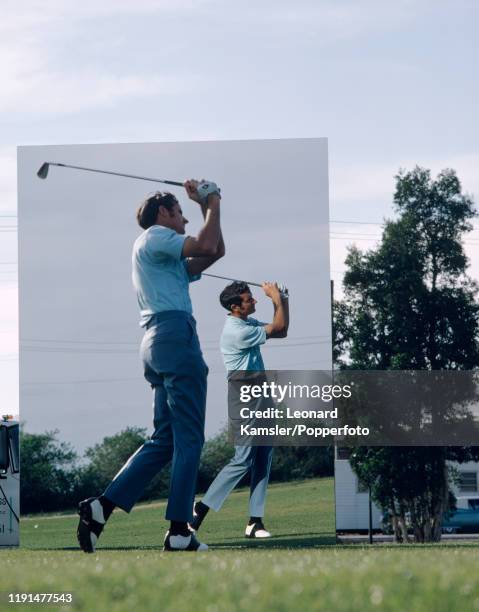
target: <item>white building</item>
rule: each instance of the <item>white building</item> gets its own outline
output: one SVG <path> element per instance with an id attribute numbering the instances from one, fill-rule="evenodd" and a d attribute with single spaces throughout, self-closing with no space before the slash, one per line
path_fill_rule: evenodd
<path id="1" fill-rule="evenodd" d="M 335 496 L 336 530 L 340 532 L 359 532 L 369 530 L 369 490 L 361 484 L 352 469 L 349 461 L 350 449 L 345 447 L 335 447 Z M 453 491 L 456 496 L 458 508 L 479 508 L 479 463 L 474 462 L 462 463 L 464 464 L 451 463 L 451 468 L 458 471 L 459 484 L 453 487 Z M 372 502 L 372 525 L 374 530 L 379 530 L 382 513 L 376 505 Z"/>

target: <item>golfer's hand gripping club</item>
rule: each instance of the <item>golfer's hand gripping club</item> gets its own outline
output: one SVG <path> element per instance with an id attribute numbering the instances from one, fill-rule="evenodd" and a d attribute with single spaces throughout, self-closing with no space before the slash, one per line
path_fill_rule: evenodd
<path id="1" fill-rule="evenodd" d="M 283 284 L 279 284 L 276 282 L 264 282 L 262 285 L 265 295 L 271 299 L 274 299 L 277 295 L 283 299 L 288 299 L 289 295 L 287 287 Z"/>
<path id="2" fill-rule="evenodd" d="M 281 283 L 277 283 L 280 294 L 283 300 L 284 299 L 288 299 L 289 297 L 289 291 L 285 284 Z"/>
<path id="3" fill-rule="evenodd" d="M 219 187 L 214 182 L 210 181 L 206 181 L 202 180 L 197 187 L 197 191 L 199 199 L 201 204 L 207 204 L 208 200 L 208 196 L 212 194 L 217 194 L 221 199 L 221 191 Z"/>
<path id="4" fill-rule="evenodd" d="M 220 193 L 221 191 L 215 183 L 211 181 L 205 181 L 204 179 L 200 181 L 193 179 L 185 181 L 184 186 L 186 190 L 188 197 L 194 201 L 195 201 L 203 206 L 207 205 L 208 196 L 215 193 L 220 197 L 221 197 Z"/>

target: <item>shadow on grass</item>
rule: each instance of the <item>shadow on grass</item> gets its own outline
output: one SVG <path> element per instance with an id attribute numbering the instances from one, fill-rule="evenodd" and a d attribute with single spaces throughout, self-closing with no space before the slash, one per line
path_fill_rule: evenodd
<path id="1" fill-rule="evenodd" d="M 150 550 L 163 551 L 163 544 L 159 545 L 143 545 L 111 546 L 99 546 L 94 554 L 99 553 L 103 551 L 135 551 Z M 80 554 L 84 554 L 78 546 L 66 546 L 64 547 L 57 547 L 29 548 L 29 550 L 42 552 L 55 551 L 61 551 L 65 552 L 68 551 L 77 552 Z M 24 547 L 25 549 L 28 547 Z"/>
<path id="2" fill-rule="evenodd" d="M 416 551 L 419 549 L 447 549 L 456 548 L 461 549 L 470 548 L 479 549 L 479 543 L 465 542 L 446 542 L 419 543 L 412 542 L 408 544 L 400 543 L 376 543 L 372 544 L 364 543 L 345 543 L 337 544 L 336 548 L 348 550 L 356 549 L 399 550 L 403 551 L 406 550 Z"/>
<path id="3" fill-rule="evenodd" d="M 233 540 L 226 542 L 216 542 L 208 541 L 208 544 L 212 551 L 216 550 L 261 549 L 304 549 L 336 545 L 336 540 L 334 535 L 304 534 L 304 537 L 293 537 L 278 536 L 267 539 L 257 540 L 244 538 Z M 125 546 L 100 546 L 96 552 L 107 551 L 125 551 L 144 550 L 163 551 L 163 545 L 127 545 Z M 32 548 L 29 550 L 46 551 L 74 551 L 81 552 L 78 547 L 69 546 L 67 547 Z M 286 534 L 289 536 L 295 534 Z"/>
<path id="4" fill-rule="evenodd" d="M 220 550 L 278 550 L 285 549 L 292 550 L 296 549 L 303 550 L 318 548 L 334 548 L 338 550 L 401 550 L 417 551 L 419 549 L 449 549 L 453 548 L 462 549 L 471 548 L 479 550 L 479 543 L 440 542 L 436 543 L 414 543 L 408 544 L 376 543 L 372 545 L 366 544 L 338 544 L 334 536 L 323 535 L 314 537 L 287 539 L 280 537 L 263 540 L 254 540 L 240 539 L 227 542 L 208 542 L 211 551 Z M 161 552 L 164 547 L 159 545 L 100 546 L 95 553 L 126 551 L 154 551 Z M 68 547 L 45 547 L 41 548 L 27 547 L 21 547 L 24 549 L 41 552 L 56 551 L 71 551 L 83 554 L 78 547 L 70 546 Z"/>
<path id="5" fill-rule="evenodd" d="M 227 542 L 210 542 L 209 545 L 215 549 L 241 548 L 246 549 L 280 549 L 284 548 L 291 549 L 311 548 L 325 546 L 330 546 L 336 544 L 336 539 L 334 535 L 330 534 L 325 534 L 321 535 L 312 533 L 314 534 L 287 534 L 266 539 L 249 539 L 245 538 L 230 540 Z"/>

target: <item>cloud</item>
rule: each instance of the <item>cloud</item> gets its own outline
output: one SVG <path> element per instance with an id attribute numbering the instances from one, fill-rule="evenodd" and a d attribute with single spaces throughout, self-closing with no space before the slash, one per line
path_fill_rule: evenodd
<path id="1" fill-rule="evenodd" d="M 291 32 L 299 28 L 314 31 L 317 38 L 322 37 L 327 42 L 334 40 L 349 38 L 363 33 L 377 30 L 396 29 L 405 22 L 409 21 L 417 16 L 418 12 L 427 8 L 428 2 L 423 3 L 422 7 L 412 0 L 399 0 L 394 3 L 386 3 L 381 0 L 364 0 L 359 3 L 354 0 L 344 1 L 340 3 L 334 1 L 326 2 L 317 2 L 317 0 L 307 0 L 297 4 L 293 4 L 288 0 L 262 3 L 249 10 L 249 14 L 271 25 L 282 25 Z"/>
<path id="2" fill-rule="evenodd" d="M 266 0 L 258 4 L 239 4 L 234 0 L 106 0 L 100 2 L 96 0 L 84 0 L 80 3 L 62 0 L 26 0 L 20 4 L 15 0 L 2 0 L 2 24 L 0 29 L 5 31 L 14 27 L 43 27 L 50 23 L 61 23 L 108 17 L 114 18 L 122 15 L 147 16 L 172 13 L 181 17 L 185 14 L 189 17 L 199 14 L 213 18 L 215 14 L 222 17 L 225 13 L 238 14 L 243 21 L 255 20 L 261 22 L 266 19 L 269 24 L 282 23 L 289 28 L 297 24 L 323 25 L 327 27 L 356 23 L 355 28 L 371 28 L 388 22 L 392 25 L 397 24 L 398 17 L 409 18 L 416 16 L 420 9 L 416 0 L 398 0 L 392 5 L 381 0 L 363 0 L 360 4 L 353 0 L 343 0 L 340 4 L 333 0 L 325 1 L 319 3 L 315 0 L 301 0 L 293 5 L 289 0 Z M 421 5 L 423 10 L 434 3 L 425 0 Z"/>
<path id="3" fill-rule="evenodd" d="M 456 171 L 463 187 L 463 191 L 476 197 L 479 197 L 479 176 L 477 172 L 479 165 L 479 154 L 471 153 L 438 158 L 427 158 L 405 159 L 392 163 L 361 163 L 332 167 L 330 175 L 330 199 L 336 205 L 355 203 L 377 202 L 381 201 L 385 204 L 392 204 L 392 199 L 395 183 L 395 176 L 401 168 L 409 170 L 417 165 L 431 169 L 433 178 L 444 168 L 452 168 Z"/>
<path id="4" fill-rule="evenodd" d="M 0 75 L 2 82 L 2 93 L 0 97 L 0 112 L 13 114 L 25 113 L 31 116 L 69 114 L 90 110 L 100 110 L 111 107 L 118 102 L 132 98 L 172 95 L 198 90 L 199 84 L 194 75 L 175 76 L 159 70 L 153 74 L 138 69 L 137 61 L 126 62 L 131 53 L 126 47 L 132 43 L 113 33 L 115 20 L 130 16 L 151 23 L 151 17 L 170 12 L 180 19 L 184 11 L 200 8 L 205 2 L 196 3 L 191 0 L 156 1 L 152 0 L 123 0 L 96 2 L 89 0 L 75 4 L 58 0 L 32 1 L 20 4 L 8 0 L 2 4 L 2 20 L 0 24 Z M 88 62 L 82 62 L 85 52 L 92 53 L 92 48 L 97 57 Z M 114 59 L 104 60 L 107 51 L 111 54 L 115 48 Z M 125 58 L 122 65 L 117 64 L 118 54 Z"/>
<path id="5" fill-rule="evenodd" d="M 81 69 L 61 65 L 55 57 L 57 53 L 63 58 L 64 50 L 58 40 L 56 45 L 45 45 L 43 40 L 30 32 L 20 42 L 17 38 L 0 41 L 0 73 L 2 81 L 2 94 L 0 98 L 0 112 L 13 114 L 25 113 L 33 117 L 70 114 L 90 110 L 101 110 L 112 106 L 119 101 L 136 98 L 182 94 L 198 88 L 198 80 L 191 76 L 187 79 L 178 76 L 155 74 L 138 74 L 131 66 L 127 66 L 119 73 L 100 63 Z"/>
<path id="6" fill-rule="evenodd" d="M 67 22 L 74 22 L 84 19 L 90 20 L 109 16 L 113 17 L 121 15 L 142 15 L 159 14 L 171 11 L 182 13 L 184 11 L 190 11 L 208 4 L 212 4 L 211 0 L 104 0 L 100 3 L 96 0 L 84 0 L 80 3 L 62 0 L 26 0 L 20 4 L 15 0 L 2 0 L 2 25 L 0 31 L 7 31 L 13 28 L 42 28 L 50 24 L 60 24 Z"/>
<path id="7" fill-rule="evenodd" d="M 180 58 L 197 49 L 197 57 L 209 58 L 208 45 L 201 47 L 201 41 L 212 37 L 210 47 L 221 44 L 236 58 L 239 46 L 244 49 L 244 38 L 249 36 L 260 52 L 272 42 L 283 45 L 285 35 L 298 37 L 298 44 L 312 37 L 317 47 L 372 31 L 386 31 L 414 18 L 419 10 L 411 0 L 399 0 L 393 5 L 375 0 L 358 3 L 351 0 L 343 3 L 303 0 L 293 7 L 290 2 L 269 0 L 249 6 L 242 3 L 214 0 L 84 0 L 80 4 L 61 0 L 29 0 L 20 4 L 11 0 L 3 0 L 0 28 L 0 74 L 2 79 L 1 112 L 51 116 L 109 108 L 127 99 L 199 92 L 212 85 L 212 76 L 206 71 L 191 73 L 185 68 L 176 76 L 168 74 L 169 58 L 175 58 L 173 64 L 181 66 Z M 161 41 L 147 43 L 155 21 L 164 26 L 157 31 Z M 147 64 L 161 52 L 157 75 L 147 71 Z"/>
<path id="8" fill-rule="evenodd" d="M 100 110 L 114 106 L 120 100 L 157 96 L 173 95 L 189 92 L 194 85 L 190 80 L 188 84 L 183 79 L 172 77 L 140 77 L 132 75 L 120 76 L 87 73 L 68 75 L 50 73 L 40 70 L 32 70 L 29 75 L 21 77 L 11 73 L 9 84 L 9 95 L 0 98 L 0 112 L 23 112 L 46 115 L 70 114 L 91 110 Z"/>

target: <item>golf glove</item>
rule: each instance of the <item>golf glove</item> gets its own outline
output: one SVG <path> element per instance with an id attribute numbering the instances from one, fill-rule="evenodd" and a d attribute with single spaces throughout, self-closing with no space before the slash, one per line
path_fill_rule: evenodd
<path id="1" fill-rule="evenodd" d="M 289 297 L 289 292 L 287 287 L 282 283 L 277 283 L 279 291 L 280 291 L 281 297 L 288 299 Z"/>
<path id="2" fill-rule="evenodd" d="M 214 182 L 208 181 L 202 181 L 197 188 L 198 194 L 202 204 L 206 204 L 209 195 L 210 195 L 216 192 L 219 196 L 221 192 L 219 187 Z"/>

